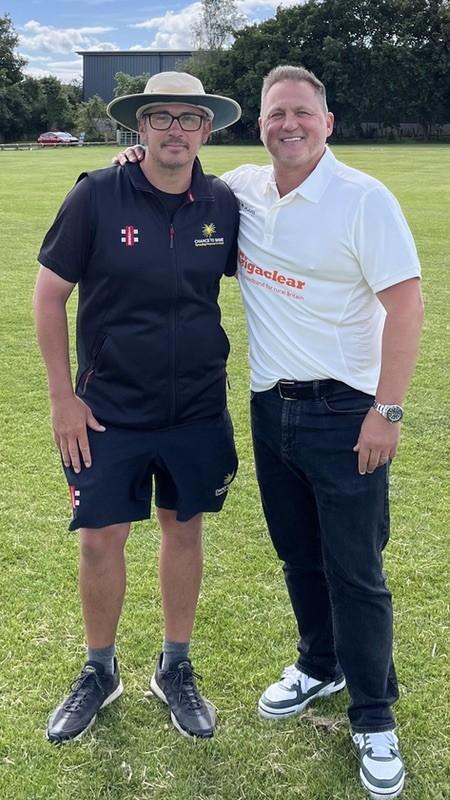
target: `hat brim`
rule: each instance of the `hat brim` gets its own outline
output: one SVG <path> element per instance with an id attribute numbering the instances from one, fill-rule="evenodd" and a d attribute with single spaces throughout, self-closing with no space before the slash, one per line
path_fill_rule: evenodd
<path id="1" fill-rule="evenodd" d="M 140 93 L 114 99 L 107 106 L 107 115 L 122 126 L 138 133 L 138 122 L 136 118 L 136 113 L 138 109 L 147 104 L 169 104 L 174 103 L 185 104 L 203 107 L 210 109 L 214 115 L 212 122 L 212 131 L 217 131 L 227 127 L 238 121 L 242 113 L 241 108 L 236 101 L 218 95 L 200 94 L 201 95 L 173 94 Z"/>

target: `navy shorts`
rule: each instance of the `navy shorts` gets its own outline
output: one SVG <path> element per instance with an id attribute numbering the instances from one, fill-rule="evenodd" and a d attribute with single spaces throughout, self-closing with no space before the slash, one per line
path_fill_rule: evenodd
<path id="1" fill-rule="evenodd" d="M 158 507 L 176 511 L 177 520 L 186 521 L 201 512 L 216 512 L 221 510 L 231 484 L 236 474 L 238 463 L 230 417 L 226 409 L 220 415 L 162 431 L 133 430 L 108 426 L 104 432 L 88 431 L 93 465 L 77 474 L 72 469 L 64 467 L 73 509 L 73 518 L 68 530 L 83 528 L 98 528 L 119 523 L 148 519 L 150 515 L 153 479 L 155 486 L 155 502 Z"/>

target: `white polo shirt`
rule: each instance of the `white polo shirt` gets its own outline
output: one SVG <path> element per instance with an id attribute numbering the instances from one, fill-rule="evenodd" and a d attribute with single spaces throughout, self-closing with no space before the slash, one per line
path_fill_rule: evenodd
<path id="1" fill-rule="evenodd" d="M 397 201 L 379 181 L 338 161 L 328 148 L 317 166 L 304 183 L 280 199 L 271 166 L 244 165 L 222 176 L 240 201 L 240 222 L 238 275 L 246 311 L 250 348 L 251 386 L 254 391 L 268 390 L 280 379 L 305 380 L 333 378 L 373 395 L 378 384 L 381 356 L 381 341 L 385 312 L 375 293 L 407 279 L 420 276 L 420 267 L 413 238 Z"/>

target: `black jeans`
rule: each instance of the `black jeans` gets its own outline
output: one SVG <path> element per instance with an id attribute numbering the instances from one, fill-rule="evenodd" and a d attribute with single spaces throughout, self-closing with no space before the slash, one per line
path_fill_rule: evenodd
<path id="1" fill-rule="evenodd" d="M 382 568 L 382 552 L 389 538 L 388 465 L 377 468 L 373 474 L 359 475 L 357 467 L 357 455 L 353 452 L 363 420 L 374 398 L 337 381 L 313 381 L 305 390 L 308 399 L 282 399 L 277 388 L 251 395 L 252 429 L 257 475 L 263 507 L 270 534 L 279 558 L 284 561 L 284 575 L 300 633 L 298 667 L 317 680 L 333 680 L 344 673 L 351 699 L 349 718 L 354 732 L 374 732 L 392 729 L 395 723 L 391 707 L 399 695 L 392 655 L 392 605 Z"/>

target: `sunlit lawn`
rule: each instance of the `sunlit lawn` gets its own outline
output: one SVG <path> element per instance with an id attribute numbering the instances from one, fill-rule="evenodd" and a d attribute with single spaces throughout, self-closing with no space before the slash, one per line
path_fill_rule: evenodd
<path id="1" fill-rule="evenodd" d="M 222 515 L 207 517 L 205 539 L 205 575 L 192 651 L 206 693 L 219 709 L 219 728 L 213 741 L 198 744 L 181 738 L 168 722 L 166 710 L 145 692 L 161 640 L 161 611 L 157 585 L 158 534 L 154 522 L 136 525 L 128 545 L 129 587 L 117 644 L 126 692 L 121 699 L 102 714 L 92 733 L 78 744 L 58 750 L 43 740 L 46 716 L 77 673 L 85 655 L 77 592 L 77 537 L 66 533 L 69 511 L 67 492 L 51 442 L 45 380 L 33 333 L 31 301 L 39 244 L 63 197 L 81 171 L 107 165 L 116 148 L 87 148 L 0 153 L 1 371 L 0 397 L 3 426 L 1 457 L 1 536 L 2 596 L 0 608 L 0 797 L 6 800 L 163 800 L 357 800 L 362 797 L 345 717 L 347 695 L 318 703 L 308 715 L 275 725 L 260 720 L 255 712 L 259 692 L 295 659 L 295 630 L 279 565 L 268 542 L 254 479 L 248 426 L 247 397 L 248 376 L 245 326 L 236 281 L 224 281 L 222 300 L 224 323 L 232 341 L 229 402 L 234 421 L 241 465 L 239 476 Z M 427 313 L 421 357 L 408 401 L 401 450 L 392 472 L 392 537 L 385 560 L 396 608 L 396 662 L 402 691 L 396 714 L 408 771 L 404 800 L 448 800 L 450 796 L 449 527 L 448 463 L 450 403 L 449 390 L 450 146 L 335 146 L 337 157 L 382 179 L 399 197 L 415 236 L 422 262 Z M 208 147 L 203 152 L 204 168 L 218 174 L 243 162 L 267 163 L 262 147 Z"/>

